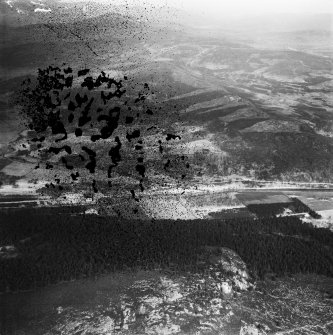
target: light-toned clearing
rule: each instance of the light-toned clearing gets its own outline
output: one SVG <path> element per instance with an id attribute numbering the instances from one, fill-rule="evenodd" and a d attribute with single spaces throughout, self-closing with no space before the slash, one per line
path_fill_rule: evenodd
<path id="1" fill-rule="evenodd" d="M 300 83 L 305 83 L 306 81 L 306 76 L 302 75 L 296 76 L 292 73 L 290 73 L 290 76 L 278 74 L 270 72 L 266 72 L 262 75 L 267 79 L 276 80 L 276 81 L 281 82 Z"/>
<path id="2" fill-rule="evenodd" d="M 35 164 L 21 162 L 17 162 L 15 161 L 4 167 L 1 171 L 2 172 L 7 175 L 9 176 L 13 176 L 22 177 L 26 175 L 35 168 Z"/>
<path id="3" fill-rule="evenodd" d="M 216 89 L 212 89 L 208 88 L 209 89 L 198 89 L 194 91 L 180 95 L 168 98 L 169 99 L 167 99 L 163 101 L 177 100 L 194 96 L 201 94 L 212 92 L 218 91 Z"/>
<path id="4" fill-rule="evenodd" d="M 244 133 L 249 132 L 267 132 L 272 133 L 289 132 L 293 133 L 298 132 L 300 132 L 300 123 L 296 122 L 287 121 L 279 120 L 267 120 L 265 121 L 259 122 L 250 127 L 249 127 L 242 130 L 240 131 Z"/>
<path id="5" fill-rule="evenodd" d="M 18 256 L 18 252 L 15 246 L 13 245 L 8 245 L 6 246 L 0 246 L 0 259 L 5 259 L 16 258 Z"/>
<path id="6" fill-rule="evenodd" d="M 328 210 L 318 211 L 319 212 L 317 213 L 321 215 L 323 220 L 330 220 L 333 224 L 333 209 Z"/>
<path id="7" fill-rule="evenodd" d="M 37 190 L 43 187 L 47 181 L 43 180 L 39 180 L 39 181 L 35 183 L 31 183 L 24 179 L 22 179 L 18 181 L 13 185 L 2 185 L 0 188 L 0 195 L 23 194 L 36 194 L 36 190 Z"/>
<path id="8" fill-rule="evenodd" d="M 250 108 L 242 108 L 232 113 L 225 116 L 218 118 L 222 121 L 227 122 L 231 122 L 240 119 L 245 119 L 249 118 L 253 119 L 258 118 L 264 118 L 268 117 L 268 114 L 259 110 L 254 110 Z"/>
<path id="9" fill-rule="evenodd" d="M 229 68 L 230 68 L 230 66 L 225 64 L 209 62 L 205 62 L 207 63 L 201 63 L 201 66 L 209 70 L 225 70 Z"/>
<path id="10" fill-rule="evenodd" d="M 244 206 L 202 206 L 204 207 L 199 207 L 193 208 L 194 213 L 195 211 L 196 216 L 202 219 L 210 218 L 209 213 L 214 213 L 219 212 L 225 210 L 236 210 L 241 209 L 246 207 Z"/>
<path id="11" fill-rule="evenodd" d="M 307 222 L 318 228 L 326 228 L 331 230 L 332 232 L 333 230 L 333 209 L 329 210 L 327 210 L 317 211 L 318 214 L 322 216 L 321 217 L 320 219 L 314 219 L 310 217 L 306 217 L 302 219 L 303 222 Z"/>
<path id="12" fill-rule="evenodd" d="M 263 204 L 284 203 L 291 203 L 292 201 L 288 196 L 280 192 L 262 192 L 259 191 L 255 192 L 246 192 L 237 194 L 237 198 L 244 204 L 246 205 L 259 204 Z"/>
<path id="13" fill-rule="evenodd" d="M 189 207 L 185 199 L 181 197 L 172 197 L 168 196 L 164 197 L 152 196 L 154 197 L 146 197 L 141 200 L 140 203 L 141 208 L 143 209 L 147 216 L 157 219 L 169 219 L 174 220 L 179 219 L 186 220 L 195 219 L 199 218 L 192 208 Z"/>
<path id="14" fill-rule="evenodd" d="M 320 135 L 328 137 L 333 138 L 333 130 L 331 131 L 317 130 L 316 133 Z"/>
<path id="15" fill-rule="evenodd" d="M 203 108 L 212 108 L 217 106 L 221 106 L 221 109 L 225 109 L 229 107 L 233 107 L 239 105 L 241 105 L 241 101 L 240 103 L 241 98 L 239 97 L 225 96 L 225 97 L 213 99 L 208 101 L 200 102 L 202 103 L 197 103 L 185 109 L 180 111 L 180 113 L 187 113 L 199 110 Z"/>
<path id="16" fill-rule="evenodd" d="M 199 140 L 193 141 L 186 143 L 184 143 L 173 145 L 171 152 L 187 154 L 192 154 L 206 150 L 210 152 L 219 154 L 224 157 L 228 156 L 227 152 L 223 151 L 216 145 L 211 141 L 207 139 L 203 139 Z"/>
<path id="17" fill-rule="evenodd" d="M 313 197 L 309 197 L 305 195 L 297 195 L 297 198 L 300 200 L 314 211 L 320 211 L 333 210 L 333 199 L 329 197 L 327 199 L 325 194 L 321 196 L 317 192 L 313 192 Z"/>
<path id="18" fill-rule="evenodd" d="M 172 58 L 164 57 L 159 57 L 154 60 L 157 62 L 172 62 L 173 60 Z"/>

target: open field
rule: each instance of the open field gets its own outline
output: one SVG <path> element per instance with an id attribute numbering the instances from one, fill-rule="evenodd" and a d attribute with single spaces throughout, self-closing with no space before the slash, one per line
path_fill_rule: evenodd
<path id="1" fill-rule="evenodd" d="M 287 196 L 281 192 L 271 192 L 259 191 L 257 192 L 253 192 L 239 193 L 238 192 L 237 197 L 240 201 L 246 205 L 257 204 L 262 204 L 283 203 L 290 203 L 292 200 Z"/>
<path id="2" fill-rule="evenodd" d="M 199 218 L 208 219 L 212 217 L 209 213 L 214 213 L 214 217 L 224 218 L 241 217 L 253 217 L 246 207 L 271 208 L 274 213 L 287 215 L 286 209 L 290 209 L 290 214 L 307 213 L 311 210 L 316 212 L 326 210 L 331 210 L 333 206 L 333 191 L 329 189 L 303 189 L 291 187 L 287 188 L 261 188 L 257 189 L 249 188 L 242 184 L 231 187 L 226 184 L 224 188 L 220 185 L 207 187 L 200 185 L 196 188 L 189 187 L 184 189 L 173 188 L 169 184 L 169 188 L 152 190 L 139 194 L 139 201 L 134 201 L 125 190 L 119 193 L 109 190 L 107 194 L 100 193 L 95 195 L 94 199 L 83 189 L 75 191 L 68 190 L 61 195 L 43 192 L 34 193 L 28 188 L 28 193 L 19 194 L 23 190 L 20 185 L 16 188 L 3 188 L 0 203 L 1 208 L 9 207 L 14 208 L 18 207 L 55 206 L 83 206 L 87 210 L 92 209 L 102 215 L 118 216 L 135 220 L 142 220 L 146 218 L 163 219 L 174 219 L 189 220 Z M 313 224 L 320 223 L 314 219 Z M 297 199 L 301 202 L 294 203 Z"/>
<path id="3" fill-rule="evenodd" d="M 322 192 L 318 191 L 312 192 L 301 191 L 295 192 L 290 192 L 292 196 L 293 195 L 297 197 L 304 203 L 316 211 L 328 210 L 333 209 L 333 192 Z"/>
<path id="4" fill-rule="evenodd" d="M 256 215 L 249 210 L 248 208 L 244 207 L 245 208 L 241 207 L 240 208 L 222 209 L 221 209 L 214 211 L 208 213 L 208 217 L 215 219 L 227 220 L 234 219 L 247 219 L 256 218 Z"/>

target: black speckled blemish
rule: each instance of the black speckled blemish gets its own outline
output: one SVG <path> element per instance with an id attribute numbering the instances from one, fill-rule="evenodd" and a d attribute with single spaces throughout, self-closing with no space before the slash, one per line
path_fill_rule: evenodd
<path id="1" fill-rule="evenodd" d="M 178 135 L 171 134 L 167 134 L 166 139 L 168 141 L 172 140 L 170 139 L 177 140 L 175 139 L 180 139 L 182 138 Z"/>
<path id="2" fill-rule="evenodd" d="M 136 197 L 135 192 L 134 190 L 130 190 L 131 194 L 132 194 L 132 198 L 136 201 L 139 202 L 139 199 Z"/>
<path id="3" fill-rule="evenodd" d="M 73 101 L 70 101 L 68 105 L 68 110 L 71 111 L 75 111 L 76 107 L 76 106 Z"/>
<path id="4" fill-rule="evenodd" d="M 75 167 L 69 164 L 68 163 L 66 158 L 64 157 L 62 157 L 61 160 L 64 165 L 68 170 L 71 170 Z"/>
<path id="5" fill-rule="evenodd" d="M 162 142 L 161 140 L 158 141 L 159 145 L 159 151 L 161 155 L 163 153 L 163 149 Z"/>
<path id="6" fill-rule="evenodd" d="M 121 160 L 120 151 L 122 144 L 118 136 L 115 137 L 116 146 L 112 147 L 109 152 L 109 156 L 111 157 L 111 160 L 114 165 L 115 166 L 119 165 L 118 164 Z"/>
<path id="7" fill-rule="evenodd" d="M 98 191 L 96 183 L 96 180 L 93 180 L 92 185 L 92 186 L 94 193 L 97 193 Z"/>
<path id="8" fill-rule="evenodd" d="M 144 192 L 145 189 L 143 185 L 143 179 L 141 179 L 139 185 L 140 191 L 143 192 Z"/>
<path id="9" fill-rule="evenodd" d="M 134 118 L 130 116 L 126 116 L 125 121 L 126 124 L 130 124 L 133 123 L 134 119 Z"/>
<path id="10" fill-rule="evenodd" d="M 151 115 L 153 115 L 153 111 L 151 109 L 147 109 L 146 112 L 146 114 Z"/>
<path id="11" fill-rule="evenodd" d="M 89 155 L 90 162 L 85 166 L 89 171 L 91 173 L 95 173 L 96 165 L 96 152 L 92 150 L 85 146 L 83 146 L 82 149 L 84 151 Z"/>
<path id="12" fill-rule="evenodd" d="M 72 180 L 75 181 L 80 177 L 78 176 L 80 176 L 78 172 L 74 173 L 76 174 L 72 173 L 71 176 Z"/>
<path id="13" fill-rule="evenodd" d="M 81 96 L 78 92 L 75 97 L 75 101 L 77 102 L 77 107 L 81 107 L 84 102 L 85 104 L 88 100 L 88 97 L 86 93 L 82 98 Z"/>
<path id="14" fill-rule="evenodd" d="M 81 87 L 87 87 L 88 90 L 92 90 L 94 87 L 94 82 L 92 77 L 86 77 L 81 85 Z"/>
<path id="15" fill-rule="evenodd" d="M 84 70 L 79 70 L 78 73 L 78 77 L 83 76 L 84 76 L 89 73 L 90 70 L 88 69 L 82 69 Z"/>
<path id="16" fill-rule="evenodd" d="M 48 151 L 51 153 L 57 154 L 61 152 L 62 151 L 64 151 L 68 153 L 69 154 L 73 153 L 72 152 L 72 150 L 70 146 L 66 145 L 64 146 L 59 148 L 55 147 L 50 147 Z"/>
<path id="17" fill-rule="evenodd" d="M 151 107 L 152 103 L 147 100 L 150 90 L 148 83 L 144 83 L 142 91 L 136 89 L 137 97 L 131 95 L 124 97 L 126 90 L 122 80 L 111 78 L 103 71 L 96 78 L 92 76 L 84 77 L 89 73 L 89 69 L 79 70 L 75 82 L 78 86 L 72 88 L 74 77 L 72 68 L 49 67 L 43 70 L 39 69 L 36 85 L 27 79 L 21 92 L 23 110 L 23 114 L 30 128 L 38 133 L 42 133 L 40 137 L 35 137 L 31 142 L 42 142 L 49 153 L 58 154 L 64 151 L 70 155 L 73 151 L 82 162 L 86 162 L 85 167 L 91 174 L 107 170 L 107 175 L 109 179 L 114 168 L 121 169 L 124 157 L 131 159 L 130 166 L 133 166 L 133 159 L 137 159 L 133 171 L 125 171 L 139 178 L 139 189 L 143 192 L 145 188 L 143 184 L 147 179 L 146 174 L 147 167 L 144 159 L 147 148 L 143 145 L 146 133 L 150 131 L 150 135 L 159 135 L 167 141 L 181 139 L 180 135 L 169 133 L 163 136 L 160 132 L 160 128 L 153 125 L 148 126 L 147 122 L 148 118 L 154 115 L 153 110 L 161 110 L 161 107 Z M 170 174 L 169 167 L 178 168 L 179 163 L 171 164 L 175 158 L 169 157 L 164 149 L 161 138 L 155 144 L 164 161 L 164 170 Z M 91 142 L 92 146 L 77 146 L 75 142 L 72 150 L 68 134 L 74 134 L 78 142 L 83 134 L 91 136 L 85 139 Z M 74 169 L 71 159 L 63 156 L 59 159 L 68 170 Z M 71 172 L 68 176 L 72 182 L 77 180 L 80 174 Z M 47 129 L 51 130 L 52 135 L 64 135 L 61 137 L 46 137 L 45 133 Z M 90 184 L 96 193 L 98 191 L 95 178 Z M 58 147 L 49 144 L 65 141 L 66 145 Z M 132 159 L 130 154 L 122 155 L 124 147 L 128 150 L 132 150 Z M 126 138 L 128 143 L 137 142 L 132 145 L 122 146 Z M 116 131 L 113 144 L 108 144 Z M 107 151 L 111 162 L 107 163 L 106 156 Z M 109 180 L 107 185 L 111 186 L 113 182 Z M 104 151 L 100 151 L 106 146 L 110 146 Z M 134 190 L 133 197 L 137 201 Z M 82 175 L 82 181 L 87 177 Z M 185 178 L 184 172 L 180 177 Z M 123 80 L 129 80 L 125 76 Z M 184 156 L 180 160 L 185 161 Z M 189 168 L 188 162 L 185 167 Z"/>
<path id="18" fill-rule="evenodd" d="M 72 112 L 68 117 L 68 122 L 71 123 L 72 123 L 74 119 L 74 115 Z"/>
<path id="19" fill-rule="evenodd" d="M 171 162 L 169 158 L 165 164 L 164 163 L 164 168 L 165 170 L 169 167 Z"/>
<path id="20" fill-rule="evenodd" d="M 35 142 L 41 142 L 45 141 L 46 137 L 45 139 L 45 136 L 41 136 L 40 138 L 34 138 L 30 141 Z"/>
<path id="21" fill-rule="evenodd" d="M 92 120 L 91 116 L 89 116 L 90 109 L 92 104 L 94 100 L 94 98 L 91 98 L 89 102 L 85 107 L 81 114 L 78 121 L 78 126 L 80 127 L 84 126 L 84 125 Z"/>
<path id="22" fill-rule="evenodd" d="M 144 147 L 140 145 L 136 145 L 135 148 L 135 150 L 142 150 L 143 148 Z"/>
<path id="23" fill-rule="evenodd" d="M 78 137 L 82 136 L 82 129 L 80 128 L 76 128 L 75 133 L 76 137 Z"/>
<path id="24" fill-rule="evenodd" d="M 130 143 L 132 139 L 139 138 L 140 136 L 140 131 L 141 130 L 137 129 L 135 130 L 131 133 L 128 133 L 127 131 L 126 138 Z"/>
<path id="25" fill-rule="evenodd" d="M 137 172 L 143 177 L 145 177 L 145 170 L 146 170 L 144 165 L 142 164 L 137 164 L 136 167 L 135 166 Z"/>
<path id="26" fill-rule="evenodd" d="M 69 67 L 65 69 L 64 68 L 64 73 L 67 74 L 74 72 L 71 70 L 73 69 Z"/>

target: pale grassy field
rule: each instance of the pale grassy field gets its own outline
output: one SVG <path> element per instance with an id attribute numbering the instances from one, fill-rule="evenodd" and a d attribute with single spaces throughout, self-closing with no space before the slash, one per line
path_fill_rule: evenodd
<path id="1" fill-rule="evenodd" d="M 246 205 L 257 204 L 262 204 L 283 203 L 290 203 L 291 199 L 286 195 L 281 192 L 267 192 L 257 191 L 255 192 L 249 192 L 239 193 L 238 192 L 237 197 L 242 203 Z"/>

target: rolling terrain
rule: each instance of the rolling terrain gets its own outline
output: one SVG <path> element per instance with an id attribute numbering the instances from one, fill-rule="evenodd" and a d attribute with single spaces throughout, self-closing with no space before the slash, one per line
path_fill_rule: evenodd
<path id="1" fill-rule="evenodd" d="M 153 33 L 144 41 L 128 42 L 133 48 L 121 47 L 122 54 L 114 55 L 106 68 L 112 69 L 113 73 L 130 75 L 132 82 L 148 82 L 153 92 L 151 97 L 156 105 L 161 106 L 165 112 L 177 116 L 173 121 L 172 127 L 182 138 L 178 143 L 170 145 L 170 149 L 173 154 L 184 153 L 190 155 L 196 175 L 223 176 L 236 175 L 253 179 L 304 182 L 332 182 L 332 133 L 333 121 L 331 92 L 332 88 L 332 59 L 328 56 L 315 55 L 304 51 L 263 49 L 226 38 L 196 37 L 186 29 L 184 37 L 169 31 L 168 38 L 157 41 Z M 3 83 L 3 115 L 2 147 L 14 138 L 18 131 L 16 114 L 5 107 L 11 92 L 8 80 Z M 8 58 L 18 70 L 21 60 L 29 58 L 38 62 L 36 57 L 29 55 L 21 48 L 22 55 L 18 55 L 19 59 Z M 30 158 L 19 153 L 18 160 L 27 164 Z M 25 142 L 24 136 L 13 142 L 14 147 Z M 82 31 L 90 31 L 88 22 L 82 22 Z M 72 56 L 61 54 L 62 61 L 67 60 Z M 22 79 L 20 76 L 9 80 L 19 83 Z M 165 124 L 161 123 L 160 130 L 167 131 Z M 103 66 L 105 60 L 99 59 L 99 67 Z M 84 61 L 89 61 L 90 56 L 88 52 Z M 33 65 L 28 65 L 32 75 Z M 42 56 L 43 62 L 47 62 L 47 57 Z M 100 53 L 105 58 L 105 50 Z M 42 36 L 37 45 L 42 43 Z M 30 173 L 24 174 L 28 179 Z M 11 154 L 12 160 L 16 154 Z"/>
<path id="2" fill-rule="evenodd" d="M 330 17 L 324 15 L 294 16 L 256 18 L 237 22 L 201 21 L 175 9 L 164 7 L 125 7 L 93 2 L 0 0 L 1 38 L 0 121 L 0 299 L 0 334 L 13 334 L 192 334 L 261 335 L 332 334 L 332 299 L 333 163 L 333 61 Z M 75 79 L 56 93 L 51 84 L 46 91 L 52 98 L 39 101 L 39 107 L 52 106 L 56 122 L 39 119 L 29 128 L 29 114 L 38 98 L 35 88 L 64 75 Z M 107 99 L 113 81 L 125 90 L 116 98 Z M 29 77 L 31 86 L 21 83 Z"/>

